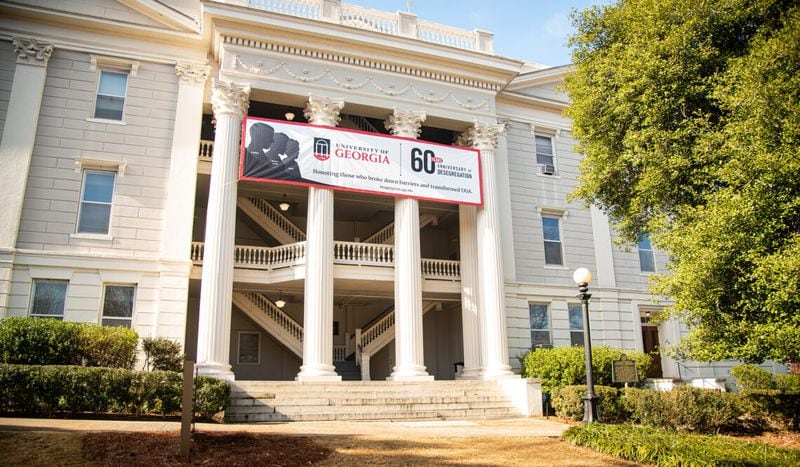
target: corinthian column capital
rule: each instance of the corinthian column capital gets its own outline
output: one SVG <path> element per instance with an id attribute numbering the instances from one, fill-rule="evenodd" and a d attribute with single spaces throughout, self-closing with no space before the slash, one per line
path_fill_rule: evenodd
<path id="1" fill-rule="evenodd" d="M 17 55 L 17 63 L 42 66 L 46 67 L 53 50 L 53 44 L 48 42 L 41 42 L 33 38 L 14 37 L 13 42 L 14 50 Z"/>
<path id="2" fill-rule="evenodd" d="M 304 110 L 304 115 L 308 122 L 312 124 L 324 126 L 337 126 L 341 118 L 340 113 L 344 106 L 344 100 L 340 98 L 328 98 L 313 96 L 311 94 Z"/>
<path id="3" fill-rule="evenodd" d="M 502 124 L 488 124 L 475 122 L 473 127 L 469 128 L 467 131 L 469 140 L 474 148 L 481 150 L 485 150 L 494 151 L 497 146 L 499 137 L 505 133 L 506 129 L 506 125 Z"/>
<path id="4" fill-rule="evenodd" d="M 232 115 L 239 119 L 243 118 L 249 107 L 249 100 L 250 86 L 212 79 L 212 108 L 215 116 L 226 115 Z"/>
<path id="5" fill-rule="evenodd" d="M 178 62 L 176 65 L 176 72 L 182 84 L 202 86 L 208 78 L 210 73 L 210 66 L 205 64 L 188 62 Z"/>
<path id="6" fill-rule="evenodd" d="M 393 135 L 407 137 L 415 139 L 419 137 L 421 131 L 421 127 L 426 118 L 426 113 L 422 111 L 415 111 L 398 109 L 394 109 L 393 114 L 390 114 L 385 121 L 384 125 Z"/>

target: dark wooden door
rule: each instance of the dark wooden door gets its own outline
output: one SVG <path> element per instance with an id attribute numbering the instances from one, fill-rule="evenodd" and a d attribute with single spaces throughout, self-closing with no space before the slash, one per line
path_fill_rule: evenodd
<path id="1" fill-rule="evenodd" d="M 662 378 L 663 374 L 661 364 L 661 359 L 659 346 L 658 327 L 656 326 L 642 326 L 642 332 L 644 352 L 652 356 L 652 364 L 650 370 L 647 375 L 648 378 Z"/>

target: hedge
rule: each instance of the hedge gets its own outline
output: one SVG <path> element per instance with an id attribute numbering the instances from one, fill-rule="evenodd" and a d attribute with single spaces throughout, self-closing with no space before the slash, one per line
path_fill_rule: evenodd
<path id="1" fill-rule="evenodd" d="M 39 415 L 50 416 L 57 413 L 75 414 L 84 413 L 105 414 L 166 415 L 178 413 L 181 408 L 182 386 L 182 375 L 176 372 L 158 371 L 136 371 L 118 368 L 105 368 L 74 366 L 53 366 L 0 364 L 0 412 L 17 415 Z M 228 383 L 209 377 L 198 377 L 195 384 L 195 413 L 201 417 L 208 418 L 225 409 L 230 391 Z"/>
<path id="2" fill-rule="evenodd" d="M 579 385 L 577 386 L 568 386 L 561 388 L 554 388 L 552 394 L 551 403 L 558 416 L 566 418 L 570 418 L 576 421 L 582 420 L 584 416 L 584 403 L 583 398 L 586 392 L 586 385 Z M 598 412 L 601 421 L 611 423 L 624 421 L 628 419 L 629 413 L 621 402 L 618 389 L 613 387 L 595 385 L 594 390 L 595 394 L 599 397 Z"/>
<path id="3" fill-rule="evenodd" d="M 36 365 L 74 365 L 97 366 L 132 369 L 136 361 L 136 348 L 139 335 L 134 331 L 126 328 L 101 326 L 84 323 L 68 322 L 53 319 L 29 317 L 10 317 L 0 321 L 0 363 Z"/>
<path id="4" fill-rule="evenodd" d="M 679 387 L 669 391 L 646 390 L 630 388 L 623 391 L 622 403 L 631 415 L 631 420 L 645 425 L 677 431 L 700 433 L 717 433 L 721 431 L 749 431 L 762 428 L 763 423 L 760 418 L 756 420 L 742 418 L 745 413 L 745 409 L 739 396 L 733 393 L 725 393 L 712 390 L 692 387 Z"/>
<path id="5" fill-rule="evenodd" d="M 541 379 L 543 391 L 550 392 L 557 387 L 586 384 L 584 347 L 580 346 L 560 347 L 548 349 L 534 349 L 525 354 L 522 359 L 522 373 L 524 377 Z M 643 383 L 652 364 L 650 356 L 642 352 L 631 350 L 626 350 L 601 346 L 593 347 L 592 357 L 594 385 L 612 386 L 612 361 L 619 359 L 620 355 L 624 353 L 629 360 L 633 360 L 637 366 L 639 382 Z"/>
<path id="6" fill-rule="evenodd" d="M 649 427 L 640 427 L 628 425 L 612 425 L 592 423 L 584 426 L 575 426 L 568 429 L 562 436 L 573 444 L 592 448 L 601 452 L 635 462 L 665 466 L 742 465 L 755 466 L 775 466 L 800 465 L 800 450 L 778 448 L 762 443 L 746 442 L 723 436 L 713 436 L 677 433 Z"/>
<path id="7" fill-rule="evenodd" d="M 770 423 L 780 428 L 787 427 L 795 430 L 800 429 L 800 375 L 794 374 L 773 374 L 755 365 L 749 364 L 742 364 L 731 368 L 731 374 L 737 378 L 737 384 L 746 409 L 752 417 L 763 417 Z"/>
<path id="8" fill-rule="evenodd" d="M 145 368 L 149 370 L 178 371 L 182 371 L 183 363 L 183 359 L 180 343 L 171 340 L 163 337 L 147 337 L 142 340 L 142 349 L 145 354 Z"/>

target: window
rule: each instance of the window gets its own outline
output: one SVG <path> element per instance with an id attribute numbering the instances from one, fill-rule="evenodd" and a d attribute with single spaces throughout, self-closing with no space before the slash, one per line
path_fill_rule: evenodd
<path id="1" fill-rule="evenodd" d="M 112 202 L 116 173 L 112 172 L 93 171 L 85 170 L 83 179 L 81 193 L 81 200 L 78 217 L 77 233 L 83 233 L 107 235 L 109 230 Z"/>
<path id="2" fill-rule="evenodd" d="M 641 272 L 656 272 L 654 253 L 651 242 L 647 234 L 642 234 L 638 243 L 638 249 L 640 264 L 640 268 Z"/>
<path id="3" fill-rule="evenodd" d="M 555 175 L 555 170 L 554 155 L 552 143 L 552 137 L 540 135 L 536 134 L 535 138 L 536 154 L 537 164 L 539 168 L 539 173 L 546 175 Z"/>
<path id="4" fill-rule="evenodd" d="M 240 332 L 238 336 L 239 337 L 238 354 L 238 364 L 251 365 L 258 365 L 260 362 L 260 333 L 256 332 Z"/>
<path id="5" fill-rule="evenodd" d="M 529 304 L 531 335 L 532 347 L 550 346 L 552 344 L 549 321 L 548 310 L 548 305 L 544 304 Z"/>
<path id="6" fill-rule="evenodd" d="M 135 294 L 135 285 L 106 285 L 104 290 L 103 309 L 101 323 L 104 326 L 115 326 L 131 328 Z"/>
<path id="7" fill-rule="evenodd" d="M 31 303 L 30 316 L 55 318 L 63 321 L 68 281 L 35 279 L 32 288 L 32 299 Z"/>
<path id="8" fill-rule="evenodd" d="M 560 218 L 556 217 L 547 217 L 543 216 L 542 219 L 544 242 L 545 258 L 545 265 L 563 265 L 563 258 L 561 241 L 560 236 Z"/>
<path id="9" fill-rule="evenodd" d="M 579 304 L 568 304 L 568 308 L 570 331 L 571 346 L 580 346 L 584 345 L 583 319 L 582 310 L 582 306 Z"/>
<path id="10" fill-rule="evenodd" d="M 128 73 L 112 71 L 101 70 L 99 77 L 94 115 L 94 118 L 123 121 L 123 113 L 128 77 Z"/>

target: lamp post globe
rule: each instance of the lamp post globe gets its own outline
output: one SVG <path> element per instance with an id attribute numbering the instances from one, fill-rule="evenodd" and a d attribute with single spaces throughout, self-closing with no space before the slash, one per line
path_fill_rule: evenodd
<path id="1" fill-rule="evenodd" d="M 593 377 L 591 339 L 588 307 L 591 296 L 588 292 L 591 279 L 591 272 L 585 268 L 578 268 L 573 275 L 573 279 L 578 285 L 579 292 L 577 296 L 580 300 L 582 307 L 586 372 L 586 394 L 583 398 L 584 402 L 584 416 L 583 423 L 600 422 L 597 409 L 598 403 L 597 397 L 594 392 Z"/>

